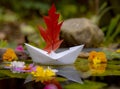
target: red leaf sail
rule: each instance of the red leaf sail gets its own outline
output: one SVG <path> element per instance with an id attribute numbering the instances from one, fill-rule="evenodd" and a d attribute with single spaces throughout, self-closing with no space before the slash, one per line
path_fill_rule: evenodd
<path id="1" fill-rule="evenodd" d="M 60 15 L 56 13 L 56 9 L 54 3 L 48 12 L 48 16 L 44 16 L 44 20 L 46 24 L 47 28 L 45 29 L 41 26 L 39 26 L 40 33 L 43 38 L 44 39 L 46 43 L 46 47 L 43 49 L 45 50 L 49 53 L 52 51 L 54 51 L 59 48 L 59 47 L 63 40 L 61 40 L 59 39 L 60 29 L 63 22 L 58 23 L 59 16 Z"/>

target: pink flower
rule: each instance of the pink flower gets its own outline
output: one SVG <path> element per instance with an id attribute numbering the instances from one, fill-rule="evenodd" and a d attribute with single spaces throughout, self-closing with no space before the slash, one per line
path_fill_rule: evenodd
<path id="1" fill-rule="evenodd" d="M 23 52 L 24 50 L 23 46 L 21 45 L 20 45 L 16 47 L 16 51 L 20 51 Z"/>

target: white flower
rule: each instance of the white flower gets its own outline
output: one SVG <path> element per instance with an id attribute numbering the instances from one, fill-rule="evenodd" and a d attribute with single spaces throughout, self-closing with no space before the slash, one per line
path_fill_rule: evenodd
<path id="1" fill-rule="evenodd" d="M 14 62 L 11 62 L 11 67 L 17 68 L 21 68 L 25 67 L 25 62 L 16 61 L 12 61 Z"/>

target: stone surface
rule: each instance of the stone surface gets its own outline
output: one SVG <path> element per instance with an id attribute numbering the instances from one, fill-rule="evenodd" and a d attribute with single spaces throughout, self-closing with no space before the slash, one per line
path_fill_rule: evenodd
<path id="1" fill-rule="evenodd" d="M 75 18 L 71 19 L 65 20 L 61 28 L 61 39 L 63 39 L 64 40 L 61 46 L 62 47 L 69 47 L 77 45 L 84 44 L 86 48 L 87 47 L 96 47 L 101 46 L 99 45 L 103 42 L 104 36 L 104 34 L 98 26 L 94 24 L 89 20 L 85 18 Z"/>

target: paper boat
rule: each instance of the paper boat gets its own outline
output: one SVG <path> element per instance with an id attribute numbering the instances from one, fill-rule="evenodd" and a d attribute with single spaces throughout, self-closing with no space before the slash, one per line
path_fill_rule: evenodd
<path id="1" fill-rule="evenodd" d="M 57 53 L 53 52 L 52 51 L 49 55 L 48 52 L 45 51 L 41 49 L 35 47 L 31 45 L 25 43 L 25 44 L 30 55 L 33 61 L 33 62 L 47 65 L 60 65 L 73 64 L 83 48 L 84 45 L 76 46 L 69 48 L 69 49 L 62 52 Z"/>

